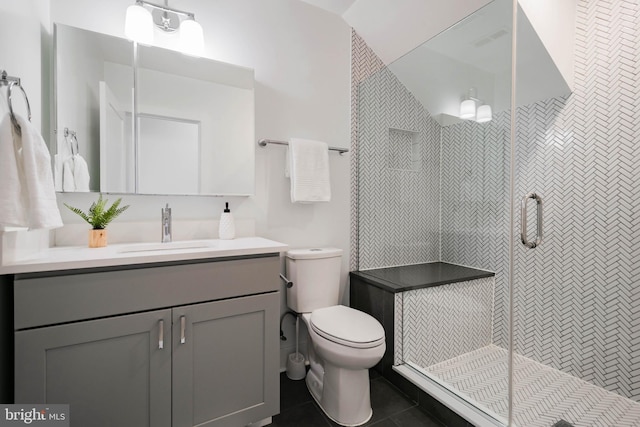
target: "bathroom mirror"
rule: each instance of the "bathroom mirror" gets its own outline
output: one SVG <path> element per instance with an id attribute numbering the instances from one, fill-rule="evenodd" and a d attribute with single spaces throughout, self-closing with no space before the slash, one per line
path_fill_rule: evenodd
<path id="1" fill-rule="evenodd" d="M 86 160 L 90 177 L 89 191 L 124 194 L 207 195 L 251 195 L 254 191 L 254 71 L 250 69 L 207 59 L 188 56 L 168 49 L 138 45 L 135 55 L 133 43 L 127 40 L 60 24 L 55 24 L 55 106 L 56 142 L 53 147 L 56 190 L 61 191 L 74 191 L 70 179 L 69 159 L 79 155 Z M 133 124 L 134 112 L 137 123 L 137 133 Z"/>

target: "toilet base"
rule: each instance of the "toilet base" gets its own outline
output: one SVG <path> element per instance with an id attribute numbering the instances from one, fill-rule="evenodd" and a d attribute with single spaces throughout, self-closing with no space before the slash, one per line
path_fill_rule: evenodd
<path id="1" fill-rule="evenodd" d="M 331 420 L 340 425 L 350 427 L 362 425 L 370 420 L 373 413 L 370 402 L 370 387 L 368 369 L 358 370 L 351 370 L 325 365 L 324 375 L 317 373 L 313 369 L 308 372 L 306 379 L 306 383 L 311 395 L 323 411 Z"/>

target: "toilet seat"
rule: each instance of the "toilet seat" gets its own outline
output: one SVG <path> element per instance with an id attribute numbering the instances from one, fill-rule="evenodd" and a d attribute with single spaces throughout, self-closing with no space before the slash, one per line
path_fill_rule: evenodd
<path id="1" fill-rule="evenodd" d="M 314 331 L 323 338 L 338 344 L 354 348 L 373 348 L 385 343 L 385 339 L 384 330 L 381 324 L 373 317 L 363 312 L 342 305 L 338 305 L 314 310 L 311 314 L 309 323 Z"/>

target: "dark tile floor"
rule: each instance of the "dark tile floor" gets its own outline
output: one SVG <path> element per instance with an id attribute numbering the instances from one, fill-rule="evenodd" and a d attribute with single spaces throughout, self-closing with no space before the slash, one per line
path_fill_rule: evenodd
<path id="1" fill-rule="evenodd" d="M 446 427 L 421 410 L 417 405 L 384 378 L 374 373 L 371 376 L 370 390 L 373 413 L 372 419 L 364 426 L 387 427 Z M 280 414 L 274 417 L 272 427 L 320 427 L 339 426 L 326 416 L 313 399 L 308 391 L 304 380 L 294 381 L 287 378 L 285 373 L 282 373 L 280 378 L 281 388 L 281 407 Z"/>

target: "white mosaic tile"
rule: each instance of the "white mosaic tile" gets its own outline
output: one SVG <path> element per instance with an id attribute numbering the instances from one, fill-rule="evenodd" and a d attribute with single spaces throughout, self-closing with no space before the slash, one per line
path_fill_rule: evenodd
<path id="1" fill-rule="evenodd" d="M 493 298 L 494 278 L 486 278 L 403 292 L 402 332 L 403 336 L 403 345 L 402 352 L 404 361 L 410 361 L 421 366 L 428 366 L 491 344 Z"/>
<path id="2" fill-rule="evenodd" d="M 514 422 L 517 427 L 550 427 L 560 420 L 564 420 L 577 427 L 640 427 L 640 404 L 582 380 L 519 355 L 514 357 Z M 508 351 L 493 345 L 490 345 L 446 361 L 423 368 L 429 373 L 483 407 L 506 418 L 508 414 L 507 387 Z"/>
<path id="3" fill-rule="evenodd" d="M 439 126 L 419 103 L 386 67 L 375 72 L 358 85 L 358 129 L 357 133 L 358 161 L 357 213 L 358 217 L 358 269 L 365 269 L 437 261 L 439 256 Z M 412 141 L 404 141 L 407 148 L 401 157 L 390 153 L 390 134 L 411 135 Z M 402 164 L 412 164 L 410 149 L 414 137 L 421 147 L 421 165 L 414 170 L 398 167 Z M 406 132 L 393 132 L 392 129 L 402 129 Z"/>

